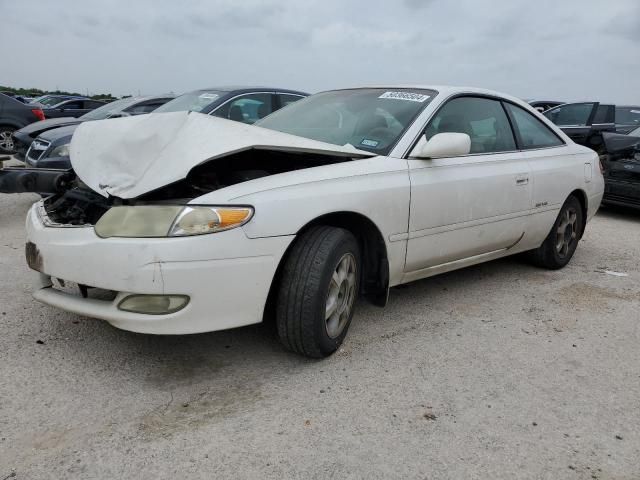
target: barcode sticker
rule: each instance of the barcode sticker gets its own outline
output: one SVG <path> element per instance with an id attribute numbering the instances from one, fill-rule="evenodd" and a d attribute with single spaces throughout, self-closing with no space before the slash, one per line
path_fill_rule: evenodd
<path id="1" fill-rule="evenodd" d="M 394 99 L 410 101 L 422 103 L 429 99 L 430 97 L 429 95 L 419 94 L 420 93 L 404 92 L 400 91 L 396 92 L 392 91 L 388 91 L 379 96 L 378 98 Z"/>

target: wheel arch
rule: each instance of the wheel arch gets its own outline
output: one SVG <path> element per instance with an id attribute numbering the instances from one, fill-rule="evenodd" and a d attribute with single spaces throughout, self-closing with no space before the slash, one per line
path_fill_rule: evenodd
<path id="1" fill-rule="evenodd" d="M 387 303 L 389 284 L 389 265 L 386 245 L 381 231 L 373 221 L 363 214 L 351 211 L 339 211 L 325 214 L 315 218 L 304 225 L 296 233 L 296 237 L 287 248 L 279 263 L 270 288 L 265 308 L 265 318 L 272 316 L 275 308 L 275 302 L 284 264 L 299 236 L 312 227 L 322 225 L 338 227 L 350 231 L 357 239 L 361 247 L 363 272 L 360 284 L 360 293 L 367 297 L 374 305 L 383 306 Z"/>
<path id="2" fill-rule="evenodd" d="M 588 198 L 585 192 L 581 189 L 576 189 L 571 192 L 569 196 L 573 196 L 577 198 L 581 206 L 583 216 L 583 220 L 580 235 L 580 239 L 584 233 L 586 227 L 586 223 L 588 210 Z"/>

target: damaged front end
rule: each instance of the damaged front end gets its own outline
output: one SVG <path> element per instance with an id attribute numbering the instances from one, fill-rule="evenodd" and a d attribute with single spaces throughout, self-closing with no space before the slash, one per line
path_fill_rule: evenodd
<path id="1" fill-rule="evenodd" d="M 250 149 L 203 163 L 191 169 L 184 179 L 169 184 L 134 198 L 125 199 L 114 196 L 104 196 L 92 190 L 71 172 L 49 171 L 34 169 L 22 178 L 20 190 L 51 194 L 43 202 L 46 223 L 50 226 L 74 226 L 95 225 L 102 216 L 113 206 L 123 206 L 177 204 L 183 205 L 205 194 L 230 186 L 273 175 L 314 167 L 339 163 L 352 160 L 348 157 L 325 154 L 261 150 Z M 13 178 L 10 182 L 15 186 L 16 182 Z"/>
<path id="2" fill-rule="evenodd" d="M 76 176 L 71 170 L 56 170 L 16 167 L 5 167 L 0 170 L 0 193 L 26 193 L 31 192 L 43 194 L 43 195 L 61 193 L 69 189 Z"/>

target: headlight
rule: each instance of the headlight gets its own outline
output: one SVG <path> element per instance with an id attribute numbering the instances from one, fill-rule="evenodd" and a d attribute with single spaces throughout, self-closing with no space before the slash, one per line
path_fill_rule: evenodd
<path id="1" fill-rule="evenodd" d="M 95 231 L 97 235 L 104 238 L 113 237 L 166 237 L 198 235 L 212 233 L 235 228 L 245 224 L 250 220 L 253 214 L 253 207 L 216 207 L 194 206 L 154 206 L 119 206 L 113 207 L 106 212 L 95 225 Z"/>
<path id="2" fill-rule="evenodd" d="M 67 144 L 61 145 L 54 148 L 49 155 L 46 156 L 50 157 L 68 157 L 69 155 L 69 149 L 70 145 L 68 142 Z"/>

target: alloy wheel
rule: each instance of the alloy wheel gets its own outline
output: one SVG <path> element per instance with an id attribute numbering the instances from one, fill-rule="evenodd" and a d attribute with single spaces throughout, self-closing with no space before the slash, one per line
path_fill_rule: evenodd
<path id="1" fill-rule="evenodd" d="M 558 226 L 556 236 L 556 250 L 559 256 L 562 258 L 566 257 L 574 243 L 577 241 L 578 234 L 577 229 L 577 218 L 578 218 L 576 210 L 572 208 L 565 209 L 565 211 Z"/>
<path id="2" fill-rule="evenodd" d="M 3 130 L 5 131 L 0 131 L 0 148 L 8 152 L 12 152 L 14 148 L 14 144 L 12 136 L 12 132 L 7 130 Z"/>
<path id="3" fill-rule="evenodd" d="M 336 338 L 341 334 L 349 320 L 356 296 L 357 273 L 357 269 L 355 257 L 350 253 L 346 253 L 340 259 L 331 277 L 326 303 L 325 312 L 325 319 L 327 335 L 331 338 Z"/>

